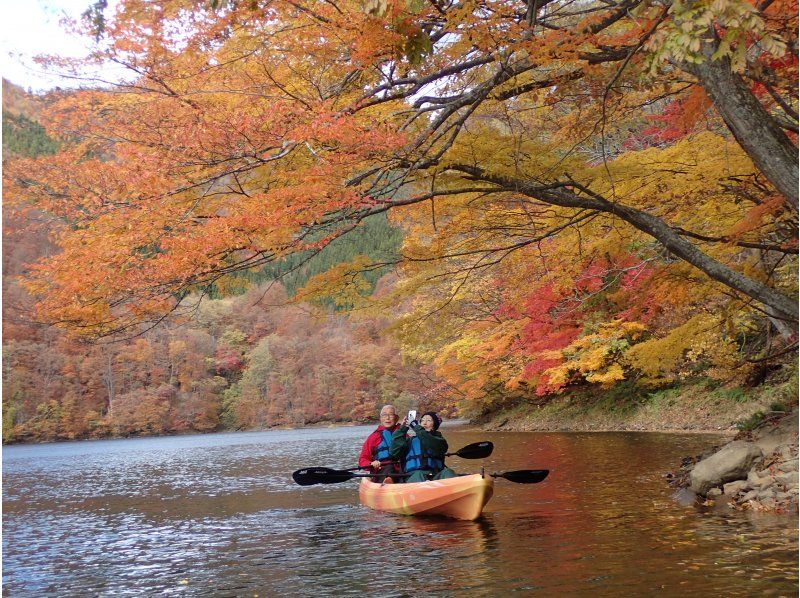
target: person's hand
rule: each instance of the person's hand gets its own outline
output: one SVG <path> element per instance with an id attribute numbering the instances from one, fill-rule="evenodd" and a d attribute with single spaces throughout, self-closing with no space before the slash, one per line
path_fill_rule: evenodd
<path id="1" fill-rule="evenodd" d="M 381 461 L 376 459 L 377 460 L 374 460 L 370 463 L 371 467 L 377 470 L 378 469 L 381 467 Z"/>
<path id="2" fill-rule="evenodd" d="M 407 416 L 402 420 L 401 425 L 402 426 L 408 426 L 408 418 Z"/>
<path id="3" fill-rule="evenodd" d="M 411 428 L 407 431 L 407 435 L 410 437 L 414 437 L 417 435 L 414 429 L 412 428 Z"/>

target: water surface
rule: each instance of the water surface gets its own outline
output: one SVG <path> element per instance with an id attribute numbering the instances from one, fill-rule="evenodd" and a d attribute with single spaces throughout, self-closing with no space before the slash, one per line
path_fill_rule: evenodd
<path id="1" fill-rule="evenodd" d="M 535 468 L 551 468 L 550 478 L 537 485 L 518 485 L 500 479 L 482 520 L 472 522 L 403 517 L 371 511 L 359 505 L 356 482 L 303 488 L 292 484 L 291 471 L 309 465 L 352 467 L 369 427 L 332 428 L 12 446 L 3 448 L 3 588 L 5 595 L 102 595 L 275 596 L 366 595 L 409 596 L 425 591 L 447 596 L 554 595 L 632 596 L 653 595 L 797 596 L 798 517 L 745 513 L 716 514 L 677 504 L 662 477 L 685 455 L 696 454 L 720 439 L 712 436 L 644 433 L 487 433 L 460 428 L 442 428 L 453 450 L 479 440 L 491 439 L 497 448 L 485 462 L 452 459 L 450 465 L 462 472 L 477 472 L 483 462 L 489 471 Z"/>

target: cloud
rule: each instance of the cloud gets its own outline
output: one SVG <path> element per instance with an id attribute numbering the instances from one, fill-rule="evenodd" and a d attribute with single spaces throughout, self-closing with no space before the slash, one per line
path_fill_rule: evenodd
<path id="1" fill-rule="evenodd" d="M 76 58 L 88 56 L 93 40 L 76 36 L 68 32 L 61 22 L 66 19 L 78 19 L 89 6 L 92 0 L 29 0 L 19 2 L 5 2 L 2 11 L 2 32 L 0 36 L 0 68 L 3 77 L 22 87 L 40 91 L 57 87 L 75 87 L 86 85 L 87 81 L 63 77 L 53 67 L 45 67 L 32 60 L 39 55 L 53 55 Z M 123 74 L 119 67 L 103 67 L 94 75 L 105 80 L 118 80 Z M 117 3 L 110 2 L 111 7 Z"/>

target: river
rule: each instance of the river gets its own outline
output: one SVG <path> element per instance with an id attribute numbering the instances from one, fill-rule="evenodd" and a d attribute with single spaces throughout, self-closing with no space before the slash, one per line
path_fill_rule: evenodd
<path id="1" fill-rule="evenodd" d="M 522 485 L 499 479 L 482 519 L 475 522 L 403 517 L 368 510 L 359 505 L 355 480 L 337 485 L 301 487 L 292 484 L 291 471 L 307 465 L 353 467 L 360 446 L 371 427 L 331 428 L 62 443 L 3 447 L 3 589 L 6 596 L 182 595 L 187 596 L 410 596 L 424 591 L 443 596 L 504 596 L 508 594 L 546 596 L 632 596 L 653 595 L 796 596 L 798 591 L 798 521 L 796 516 L 716 512 L 678 504 L 664 480 L 664 472 L 674 469 L 682 456 L 696 454 L 720 439 L 714 436 L 648 433 L 486 433 L 465 428 L 442 428 L 453 450 L 482 439 L 495 442 L 494 455 L 482 462 L 453 458 L 449 464 L 459 472 L 496 471 L 549 467 L 551 474 L 542 484 Z"/>

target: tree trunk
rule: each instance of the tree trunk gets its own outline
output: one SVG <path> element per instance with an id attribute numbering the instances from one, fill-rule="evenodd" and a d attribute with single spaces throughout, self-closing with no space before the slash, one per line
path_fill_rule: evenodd
<path id="1" fill-rule="evenodd" d="M 704 272 L 713 279 L 724 284 L 730 288 L 738 291 L 766 306 L 769 314 L 793 322 L 798 322 L 798 305 L 796 301 L 774 289 L 756 280 L 745 276 L 713 258 L 679 235 L 660 218 L 639 210 L 618 204 L 610 204 L 613 208 L 606 211 L 617 215 L 638 229 L 652 236 L 662 243 L 668 250 Z"/>
<path id="2" fill-rule="evenodd" d="M 110 351 L 106 353 L 106 368 L 102 378 L 106 386 L 107 394 L 107 402 L 106 413 L 109 417 L 113 415 L 113 409 L 115 398 L 115 392 L 114 377 L 113 362 L 111 353 Z"/>
<path id="3" fill-rule="evenodd" d="M 451 165 L 452 169 L 468 174 L 474 179 L 492 183 L 510 191 L 517 192 L 551 205 L 596 210 L 614 215 L 662 243 L 670 252 L 701 270 L 713 279 L 755 300 L 769 308 L 768 313 L 791 322 L 798 322 L 798 302 L 755 279 L 749 278 L 718 261 L 675 232 L 666 222 L 657 216 L 620 203 L 611 202 L 586 190 L 587 195 L 579 195 L 565 188 L 541 187 L 522 179 L 492 174 L 479 167 L 468 165 Z"/>
<path id="4" fill-rule="evenodd" d="M 729 58 L 710 59 L 718 44 L 707 42 L 703 46 L 704 61 L 699 64 L 681 64 L 681 68 L 697 77 L 735 138 L 761 172 L 787 200 L 794 210 L 798 210 L 798 150 L 737 73 L 733 72 Z"/>

